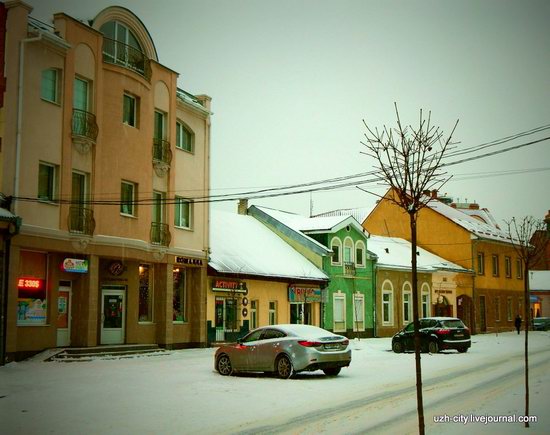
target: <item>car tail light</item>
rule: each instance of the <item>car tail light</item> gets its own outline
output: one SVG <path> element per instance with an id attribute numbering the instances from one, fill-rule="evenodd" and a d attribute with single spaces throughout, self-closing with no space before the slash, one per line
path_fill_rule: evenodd
<path id="1" fill-rule="evenodd" d="M 301 340 L 297 342 L 304 347 L 317 347 L 322 346 L 322 343 L 313 341 L 305 340 Z"/>
<path id="2" fill-rule="evenodd" d="M 451 332 L 450 329 L 438 329 L 440 330 L 436 330 L 436 334 L 441 335 L 445 335 L 450 333 Z"/>
<path id="3" fill-rule="evenodd" d="M 349 345 L 349 340 L 347 339 L 345 340 L 341 343 L 342 345 L 347 346 Z"/>

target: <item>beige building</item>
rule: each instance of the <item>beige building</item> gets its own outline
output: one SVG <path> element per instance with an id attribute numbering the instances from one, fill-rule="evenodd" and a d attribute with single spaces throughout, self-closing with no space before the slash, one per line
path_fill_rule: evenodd
<path id="1" fill-rule="evenodd" d="M 178 73 L 160 64 L 154 43 L 141 20 L 126 8 L 108 7 L 87 24 L 60 13 L 53 15 L 53 28 L 30 17 L 31 8 L 19 0 L 7 2 L 6 74 L 5 109 L 2 115 L 1 192 L 12 199 L 10 212 L 22 218 L 20 233 L 11 239 L 7 288 L 6 354 L 10 360 L 56 346 L 94 346 L 104 344 L 156 343 L 167 348 L 206 345 L 206 275 L 208 244 L 208 204 L 194 203 L 192 198 L 209 195 L 210 98 L 205 95 L 194 96 L 177 87 Z"/>

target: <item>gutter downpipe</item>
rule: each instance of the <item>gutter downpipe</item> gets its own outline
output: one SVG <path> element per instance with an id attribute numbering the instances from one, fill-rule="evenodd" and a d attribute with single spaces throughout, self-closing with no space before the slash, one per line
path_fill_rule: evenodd
<path id="1" fill-rule="evenodd" d="M 24 65 L 25 43 L 38 41 L 42 40 L 43 33 L 40 31 L 37 37 L 22 39 L 20 42 L 19 75 L 18 84 L 18 100 L 16 140 L 15 149 L 16 147 L 15 164 L 14 187 L 13 193 L 14 199 L 13 208 L 12 212 L 17 216 L 17 209 L 19 189 L 21 150 L 22 119 L 23 105 L 23 89 Z"/>

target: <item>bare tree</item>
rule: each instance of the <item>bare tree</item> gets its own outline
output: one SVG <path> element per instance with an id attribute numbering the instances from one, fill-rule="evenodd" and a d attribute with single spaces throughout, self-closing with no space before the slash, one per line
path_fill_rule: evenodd
<path id="1" fill-rule="evenodd" d="M 376 160 L 375 168 L 379 170 L 382 183 L 390 187 L 391 191 L 385 198 L 404 210 L 409 216 L 411 235 L 411 248 L 412 285 L 415 356 L 417 401 L 419 435 L 423 435 L 425 431 L 423 405 L 419 323 L 417 269 L 417 224 L 418 212 L 433 198 L 425 192 L 441 188 L 449 178 L 442 169 L 442 159 L 452 144 L 451 139 L 458 123 L 458 119 L 451 132 L 446 138 L 440 129 L 431 125 L 431 111 L 426 119 L 421 109 L 418 126 L 402 126 L 397 105 L 394 103 L 397 121 L 397 128 L 372 128 L 363 120 L 366 129 L 364 145 L 368 151 L 362 153 Z"/>
<path id="2" fill-rule="evenodd" d="M 530 311 L 530 297 L 529 274 L 530 269 L 540 258 L 544 251 L 545 244 L 543 238 L 547 237 L 546 231 L 544 231 L 545 225 L 543 220 L 538 220 L 530 216 L 527 216 L 519 220 L 513 219 L 506 222 L 507 226 L 507 234 L 523 266 L 524 290 L 524 311 L 523 315 L 525 323 L 524 358 L 525 358 L 525 411 L 524 415 L 529 415 L 529 385 L 528 334 L 530 322 L 532 317 Z M 538 243 L 531 245 L 531 241 L 534 235 L 538 235 Z M 526 419 L 524 427 L 529 427 L 529 423 Z"/>

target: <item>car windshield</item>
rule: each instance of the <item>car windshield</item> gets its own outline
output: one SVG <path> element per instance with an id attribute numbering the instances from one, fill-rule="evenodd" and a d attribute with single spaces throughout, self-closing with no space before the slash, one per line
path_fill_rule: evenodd
<path id="1" fill-rule="evenodd" d="M 464 325 L 461 320 L 457 319 L 451 319 L 449 320 L 442 320 L 441 322 L 441 326 L 448 328 L 464 328 Z"/>

